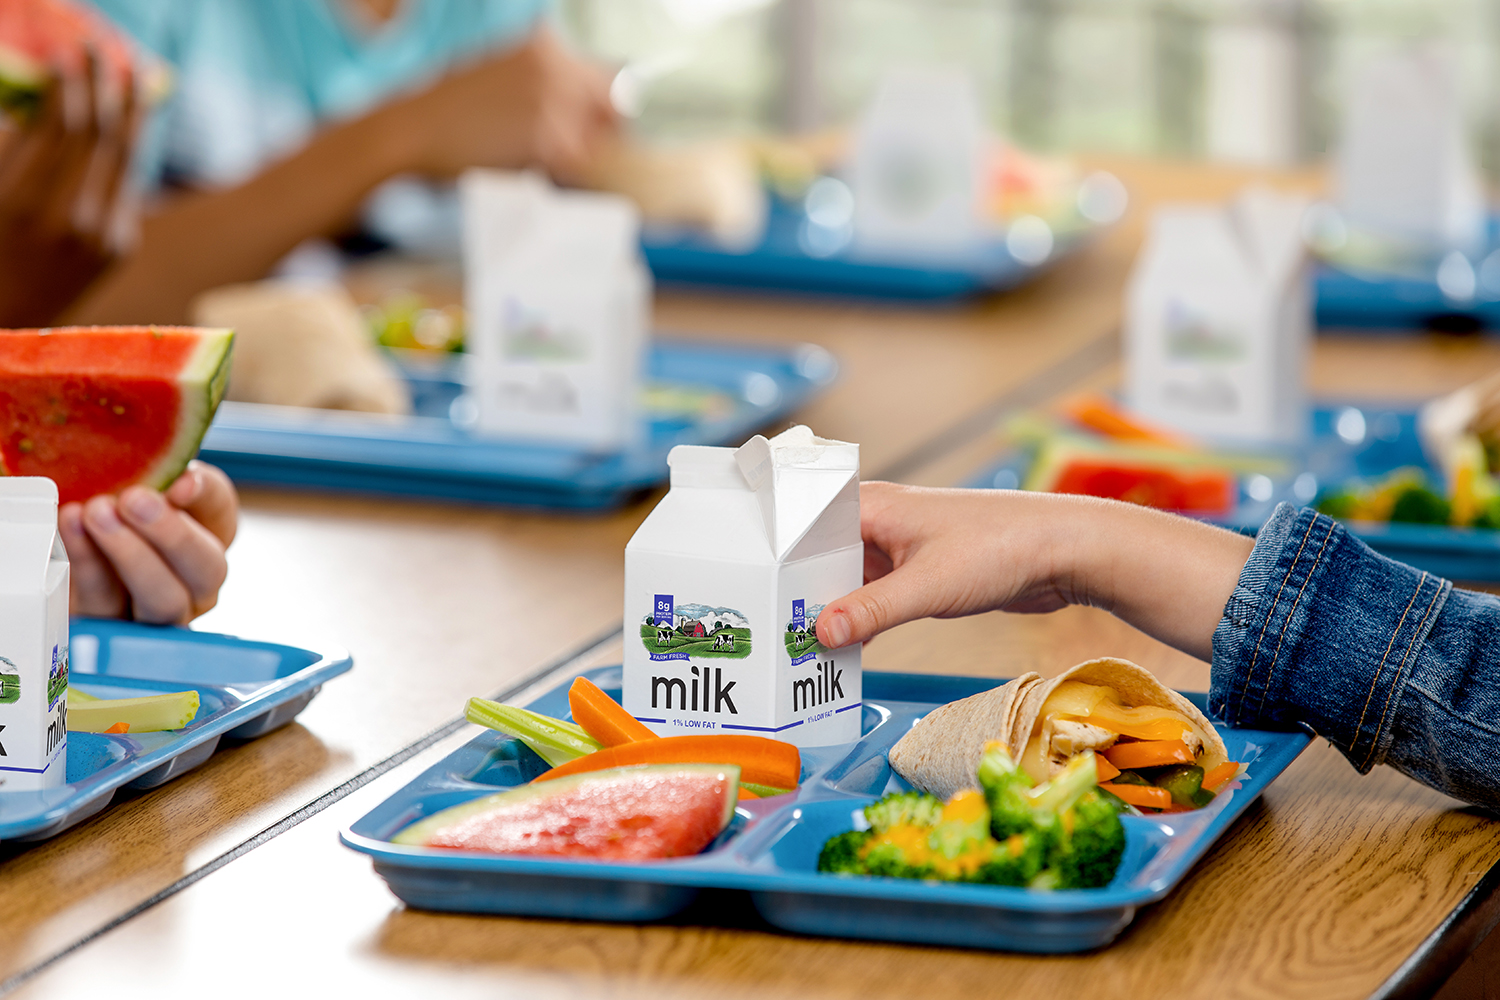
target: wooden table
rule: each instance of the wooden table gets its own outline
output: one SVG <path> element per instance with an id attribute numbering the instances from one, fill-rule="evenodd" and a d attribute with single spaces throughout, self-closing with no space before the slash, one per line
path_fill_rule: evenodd
<path id="1" fill-rule="evenodd" d="M 1165 902 L 1142 913 L 1116 945 L 1092 956 L 1043 958 L 795 938 L 766 929 L 732 893 L 672 924 L 639 928 L 406 912 L 359 856 L 336 845 L 335 832 L 473 734 L 454 722 L 465 698 L 476 693 L 526 698 L 528 678 L 544 685 L 578 668 L 618 660 L 623 546 L 650 504 L 589 520 L 456 506 L 247 492 L 244 523 L 221 604 L 198 627 L 305 644 L 348 644 L 357 668 L 329 686 L 294 726 L 218 755 L 202 768 L 27 851 L 0 847 L 0 980 L 51 962 L 21 985 L 21 996 L 180 994 L 222 981 L 228 994 L 331 992 L 471 996 L 521 989 L 553 995 L 740 995 L 875 996 L 1085 991 L 1092 996 L 1356 996 L 1449 972 L 1494 920 L 1487 893 L 1470 902 L 1470 918 L 1435 934 L 1500 857 L 1500 827 L 1387 770 L 1362 779 L 1326 744 L 1314 744 Z M 1000 414 L 1113 376 L 1121 288 L 1141 232 L 1139 211 L 1106 240 L 1027 290 L 997 301 L 939 311 L 666 293 L 656 305 L 660 328 L 731 340 L 822 343 L 844 362 L 843 381 L 801 416 L 821 433 L 862 442 L 866 476 L 893 475 L 910 482 L 961 483 L 994 447 L 987 433 Z M 1207 668 L 1088 608 L 1037 618 L 999 615 L 908 625 L 869 646 L 866 668 L 1005 676 L 1027 668 L 1052 673 L 1093 654 L 1128 655 L 1180 688 L 1206 687 Z M 1340 339 L 1319 341 L 1312 377 L 1320 390 L 1416 398 L 1500 365 L 1500 349 L 1487 343 Z M 1142 206 L 1168 196 L 1221 197 L 1246 179 L 1231 171 L 1115 163 Z M 1315 176 L 1278 179 L 1305 189 Z M 1415 955 L 1412 976 L 1391 979 Z"/>

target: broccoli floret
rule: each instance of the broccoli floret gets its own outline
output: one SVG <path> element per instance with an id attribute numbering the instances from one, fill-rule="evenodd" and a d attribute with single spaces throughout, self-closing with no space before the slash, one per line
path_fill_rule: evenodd
<path id="1" fill-rule="evenodd" d="M 1034 830 L 1014 834 L 996 844 L 990 860 L 980 867 L 972 880 L 988 884 L 1021 887 L 1029 885 L 1042 870 L 1047 858 L 1048 839 Z"/>
<path id="2" fill-rule="evenodd" d="M 1425 487 L 1413 486 L 1400 494 L 1396 499 L 1389 518 L 1393 522 L 1409 523 L 1447 524 L 1450 517 L 1450 505 L 1447 500 Z"/>
<path id="3" fill-rule="evenodd" d="M 1335 518 L 1346 519 L 1353 517 L 1359 506 L 1359 498 L 1352 492 L 1345 489 L 1325 495 L 1316 502 L 1315 507 L 1318 511 Z"/>
<path id="4" fill-rule="evenodd" d="M 818 871 L 836 874 L 865 874 L 865 863 L 859 855 L 860 850 L 873 835 L 871 831 L 852 830 L 830 837 L 821 850 L 818 861 Z"/>
<path id="5" fill-rule="evenodd" d="M 1003 841 L 1012 836 L 1029 830 L 1033 827 L 1032 806 L 1028 793 L 1035 784 L 1028 774 L 1014 762 L 1003 744 L 993 741 L 986 745 L 978 770 L 978 779 L 991 814 L 991 832 L 997 841 Z"/>
<path id="6" fill-rule="evenodd" d="M 928 864 L 913 865 L 909 862 L 904 852 L 898 847 L 891 844 L 878 844 L 869 851 L 860 873 L 873 876 L 914 879 L 933 879 L 939 877 L 934 869 Z"/>
<path id="7" fill-rule="evenodd" d="M 1096 888 L 1108 885 L 1117 871 L 1125 846 L 1125 832 L 1115 805 L 1097 790 L 1089 790 L 1061 818 L 1048 856 L 1048 867 L 1057 874 L 1059 888 Z"/>
<path id="8" fill-rule="evenodd" d="M 939 822 L 943 803 L 934 796 L 914 791 L 900 793 L 891 793 L 864 809 L 864 815 L 871 828 L 877 832 L 883 832 L 899 825 L 926 827 L 934 826 Z"/>
<path id="9" fill-rule="evenodd" d="M 1093 754 L 1086 752 L 1071 759 L 1061 772 L 1029 793 L 1036 828 L 1047 838 L 1046 868 L 1031 884 L 1033 888 L 1091 888 L 1106 885 L 1114 876 L 1124 849 L 1125 835 L 1115 803 L 1097 789 L 1097 768 Z"/>
<path id="10" fill-rule="evenodd" d="M 933 828 L 927 840 L 928 847 L 943 857 L 950 860 L 988 848 L 994 844 L 989 837 L 990 815 L 982 795 L 977 791 L 967 790 L 958 793 L 944 805 L 938 822 Z"/>

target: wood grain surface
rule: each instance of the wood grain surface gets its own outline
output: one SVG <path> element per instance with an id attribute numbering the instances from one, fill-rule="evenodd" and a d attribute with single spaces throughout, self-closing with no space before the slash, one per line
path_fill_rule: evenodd
<path id="1" fill-rule="evenodd" d="M 51 965 L 22 988 L 25 996 L 181 994 L 220 982 L 225 996 L 328 991 L 333 994 L 676 996 L 689 994 L 847 996 L 1049 994 L 1074 988 L 1094 996 L 1365 996 L 1388 976 L 1500 856 L 1494 825 L 1388 771 L 1361 779 L 1325 744 L 1309 750 L 1167 901 L 1143 913 L 1117 945 L 1093 956 L 1048 959 L 793 938 L 761 927 L 741 897 L 717 897 L 684 923 L 650 928 L 432 915 L 404 911 L 360 857 L 337 846 L 335 833 L 466 737 L 459 733 Z M 55 840 L 26 850 L 0 849 L 0 981 L 52 956 L 456 716 L 466 696 L 499 690 L 619 624 L 624 544 L 649 505 L 594 519 L 254 490 L 245 496 L 245 520 L 221 603 L 198 627 L 294 643 L 351 647 L 356 670 L 329 685 L 296 725 L 220 755 L 194 774 L 124 802 Z M 1252 176 L 1243 172 L 1111 162 L 1137 198 L 1132 216 L 1112 234 L 1026 291 L 992 301 L 940 310 L 673 293 L 658 296 L 658 327 L 723 340 L 821 343 L 841 358 L 843 381 L 800 416 L 821 433 L 861 442 L 865 473 L 909 468 L 909 481 L 956 483 L 987 446 L 983 428 L 997 406 L 1064 367 L 1078 384 L 1109 384 L 1110 343 L 1146 206 L 1165 198 L 1221 198 Z M 870 645 L 866 668 L 1006 676 L 1027 668 L 1052 673 L 1093 654 L 1130 655 L 1179 688 L 1204 688 L 1207 666 L 1161 646 L 1097 611 L 1076 608 L 1048 617 L 991 616 L 908 625 Z M 1346 340 L 1319 343 L 1314 380 L 1331 391 L 1377 387 L 1404 398 L 1459 382 L 1468 370 L 1500 363 L 1487 343 Z M 966 422 L 981 429 L 938 454 L 923 447 Z M 1281 184 L 1313 189 L 1316 174 L 1277 179 Z M 369 273 L 367 298 L 393 279 Z"/>

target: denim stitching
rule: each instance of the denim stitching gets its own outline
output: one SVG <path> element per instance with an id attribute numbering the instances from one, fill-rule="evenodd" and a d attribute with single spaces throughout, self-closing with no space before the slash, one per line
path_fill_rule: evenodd
<path id="1" fill-rule="evenodd" d="M 1384 727 L 1392 697 L 1398 685 L 1398 681 L 1410 661 L 1418 639 L 1423 633 L 1423 629 L 1443 591 L 1440 583 L 1435 589 L 1434 595 L 1420 622 L 1416 626 L 1408 646 L 1388 691 L 1381 717 L 1372 736 L 1370 749 L 1359 770 L 1364 770 L 1369 767 L 1378 746 L 1380 733 Z M 1425 585 L 1427 575 L 1425 571 L 1418 588 Z M 1356 742 L 1359 735 L 1356 731 Z"/>
<path id="2" fill-rule="evenodd" d="M 1316 522 L 1315 518 L 1310 520 L 1296 554 L 1281 584 L 1271 607 L 1268 611 L 1261 630 L 1252 653 L 1250 664 L 1247 668 L 1241 692 L 1241 708 L 1252 679 L 1262 643 L 1275 611 L 1280 605 L 1281 596 L 1295 571 L 1308 538 Z M 1228 707 L 1226 702 L 1226 716 Z"/>
<path id="3" fill-rule="evenodd" d="M 1410 611 L 1425 584 L 1428 574 L 1424 571 L 1398 623 L 1389 640 L 1387 649 L 1378 665 L 1369 690 L 1349 748 L 1351 754 L 1357 745 L 1367 711 L 1385 664 Z"/>
<path id="4" fill-rule="evenodd" d="M 1270 663 L 1260 703 L 1257 709 L 1257 717 L 1263 712 L 1266 698 L 1270 688 L 1285 636 L 1307 587 L 1315 573 L 1328 544 L 1333 535 L 1336 523 L 1330 520 L 1328 532 L 1300 588 L 1291 608 L 1288 612 L 1279 635 L 1276 650 Z M 1309 524 L 1309 535 L 1312 526 L 1316 524 L 1316 518 Z"/>

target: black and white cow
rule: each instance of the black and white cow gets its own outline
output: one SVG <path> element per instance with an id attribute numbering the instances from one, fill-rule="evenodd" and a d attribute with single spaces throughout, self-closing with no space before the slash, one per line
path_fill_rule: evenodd
<path id="1" fill-rule="evenodd" d="M 732 651 L 734 648 L 734 633 L 725 632 L 715 637 L 715 641 L 713 646 L 713 650 L 727 650 Z"/>
<path id="2" fill-rule="evenodd" d="M 658 646 L 670 646 L 672 635 L 672 630 L 668 627 L 658 627 L 657 632 L 657 642 Z"/>

